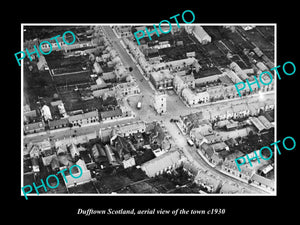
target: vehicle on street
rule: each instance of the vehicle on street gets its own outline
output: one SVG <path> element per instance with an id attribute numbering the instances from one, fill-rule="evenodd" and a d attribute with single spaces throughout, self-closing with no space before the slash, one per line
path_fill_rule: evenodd
<path id="1" fill-rule="evenodd" d="M 194 146 L 194 142 L 189 138 L 187 138 L 187 142 L 189 146 Z"/>
<path id="2" fill-rule="evenodd" d="M 136 107 L 138 108 L 136 109 L 141 109 L 142 105 L 141 102 L 138 102 Z"/>

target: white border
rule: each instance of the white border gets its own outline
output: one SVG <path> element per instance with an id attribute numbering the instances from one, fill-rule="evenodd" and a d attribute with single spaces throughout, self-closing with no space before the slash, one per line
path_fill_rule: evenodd
<path id="1" fill-rule="evenodd" d="M 274 151 L 275 155 L 274 161 L 275 165 L 275 194 L 212 194 L 156 194 L 95 194 L 63 194 L 50 194 L 44 193 L 39 195 L 35 194 L 27 194 L 27 196 L 83 196 L 108 196 L 106 197 L 115 196 L 194 196 L 200 197 L 209 196 L 265 196 L 277 196 L 277 173 L 278 169 L 277 160 L 277 153 L 278 152 Z M 104 25 L 108 26 L 129 25 L 135 26 L 144 25 L 153 25 L 153 23 L 91 23 L 21 23 L 21 49 L 23 49 L 23 44 L 24 36 L 23 34 L 24 26 L 91 26 L 100 26 Z M 263 26 L 274 26 L 274 66 L 277 66 L 277 23 L 194 23 L 190 24 L 178 23 L 181 25 L 192 25 L 215 26 L 231 25 L 236 26 L 250 25 Z M 21 62 L 21 122 L 22 120 L 21 127 L 21 185 L 19 186 L 23 187 L 23 143 L 24 139 L 23 130 L 23 84 L 23 68 L 24 70 L 23 59 Z M 277 77 L 275 76 L 275 112 L 275 141 L 277 141 Z M 21 189 L 21 196 L 25 196 L 24 195 Z M 171 23 L 172 25 L 176 25 L 176 23 Z"/>

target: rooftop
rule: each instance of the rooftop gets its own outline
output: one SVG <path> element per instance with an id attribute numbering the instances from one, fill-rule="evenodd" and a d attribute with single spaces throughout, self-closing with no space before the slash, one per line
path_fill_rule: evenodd
<path id="1" fill-rule="evenodd" d="M 132 123 L 121 125 L 123 126 L 118 126 L 118 131 L 122 133 L 126 133 L 125 134 L 129 132 L 131 133 L 132 131 L 145 130 L 146 128 L 145 123 L 143 122 L 135 122 L 137 123 Z"/>
<path id="2" fill-rule="evenodd" d="M 98 117 L 98 112 L 96 111 L 92 111 L 90 112 L 85 113 L 81 114 L 75 115 L 69 117 L 69 121 L 72 122 L 70 121 L 82 120 L 94 117 Z"/>
<path id="3" fill-rule="evenodd" d="M 117 108 L 117 109 L 107 111 L 101 112 L 100 113 L 101 118 L 104 119 L 112 117 L 117 117 L 122 115 L 122 113 L 121 109 Z"/>
<path id="4" fill-rule="evenodd" d="M 172 79 L 173 77 L 168 70 L 159 70 L 161 71 L 156 71 L 151 73 L 152 78 L 157 82 L 167 79 Z"/>
<path id="5" fill-rule="evenodd" d="M 229 85 L 231 85 L 235 83 L 226 75 L 223 76 L 220 76 L 219 78 L 222 84 Z"/>
<path id="6" fill-rule="evenodd" d="M 163 170 L 168 167 L 176 163 L 180 160 L 180 153 L 177 151 L 171 151 L 164 154 L 145 163 L 141 165 L 141 166 L 146 173 L 150 175 L 155 175 L 156 172 Z"/>
<path id="7" fill-rule="evenodd" d="M 253 125 L 257 128 L 259 132 L 263 131 L 264 129 L 268 129 L 257 117 L 251 117 L 249 118 Z"/>
<path id="8" fill-rule="evenodd" d="M 208 37 L 209 37 L 209 36 L 206 31 L 202 28 L 203 27 L 199 25 L 195 25 L 193 28 L 193 33 L 198 37 L 201 39 Z"/>
<path id="9" fill-rule="evenodd" d="M 205 143 L 204 142 L 201 146 L 201 147 L 206 153 L 209 157 L 212 157 L 213 153 L 214 155 L 214 150 L 213 149 L 209 144 Z"/>
<path id="10" fill-rule="evenodd" d="M 253 174 L 253 177 L 252 175 L 251 180 L 256 181 L 260 183 L 269 187 L 274 188 L 274 181 L 261 176 L 257 174 Z"/>
<path id="11" fill-rule="evenodd" d="M 216 152 L 221 151 L 229 148 L 228 147 L 225 143 L 226 142 L 221 142 L 217 143 L 211 144 L 211 146 L 214 150 Z"/>

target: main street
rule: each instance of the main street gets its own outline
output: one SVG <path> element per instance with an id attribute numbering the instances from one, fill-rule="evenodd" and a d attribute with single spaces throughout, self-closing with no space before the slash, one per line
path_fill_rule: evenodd
<path id="1" fill-rule="evenodd" d="M 125 50 L 120 42 L 120 40 L 115 34 L 110 26 L 102 26 L 102 29 L 106 36 L 107 36 L 108 40 L 112 45 L 113 49 L 115 49 L 119 54 L 121 60 L 125 67 L 130 67 L 133 69 L 131 73 L 133 74 L 139 87 L 142 92 L 143 97 L 142 101 L 143 105 L 142 110 L 139 111 L 139 114 L 144 116 L 148 114 L 148 112 L 152 112 L 154 110 L 151 108 L 152 102 L 152 97 L 154 93 L 154 91 L 141 73 L 136 64 Z"/>
<path id="2" fill-rule="evenodd" d="M 98 133 L 101 128 L 114 127 L 112 126 L 118 125 L 135 122 L 139 119 L 135 118 L 128 118 L 130 119 L 126 119 L 118 121 L 108 122 L 104 123 L 102 122 L 98 123 L 90 124 L 87 126 L 80 126 L 82 127 L 75 126 L 70 128 L 66 128 L 54 130 L 46 132 L 42 132 L 26 135 L 23 138 L 23 142 L 24 144 L 28 144 L 29 142 L 36 143 L 50 138 L 54 140 L 68 138 L 74 136 L 72 135 L 80 136 L 78 135 L 90 134 L 96 132 Z"/>

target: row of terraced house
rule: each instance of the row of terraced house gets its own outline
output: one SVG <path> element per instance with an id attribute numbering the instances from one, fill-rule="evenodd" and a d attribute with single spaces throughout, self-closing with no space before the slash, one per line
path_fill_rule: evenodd
<path id="1" fill-rule="evenodd" d="M 47 125 L 41 118 L 36 119 L 38 120 L 37 121 L 30 123 L 24 124 L 24 133 L 27 134 L 36 133 L 40 132 L 45 131 L 46 127 L 47 126 L 48 126 L 50 130 L 58 129 L 63 128 L 74 126 L 84 126 L 99 123 L 101 119 L 101 121 L 113 121 L 119 118 L 133 116 L 125 110 L 121 110 L 124 108 L 120 107 L 122 108 L 118 108 L 103 112 L 98 112 L 97 110 L 70 116 L 65 118 L 61 118 L 56 120 L 49 120 Z"/>

